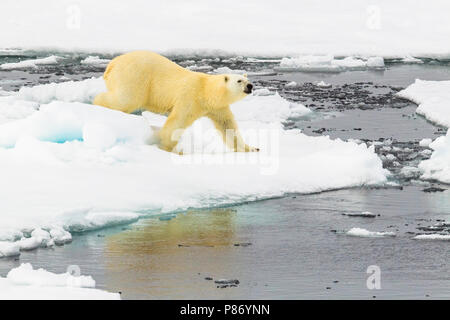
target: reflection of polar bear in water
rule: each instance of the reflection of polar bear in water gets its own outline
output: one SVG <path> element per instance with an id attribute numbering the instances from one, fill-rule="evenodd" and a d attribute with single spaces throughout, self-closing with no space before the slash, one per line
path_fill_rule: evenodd
<path id="1" fill-rule="evenodd" d="M 260 150 L 245 144 L 238 131 L 237 125 L 231 112 L 229 105 L 242 99 L 252 91 L 253 86 L 245 76 L 231 74 L 223 75 L 211 75 L 203 73 L 190 71 L 155 53 L 144 51 L 135 51 L 117 57 L 110 62 L 104 74 L 107 91 L 96 96 L 94 104 L 130 113 L 141 108 L 153 112 L 170 115 L 159 133 L 161 148 L 171 152 L 178 142 L 179 136 L 175 137 L 175 130 L 188 128 L 195 120 L 206 115 L 211 119 L 229 147 L 236 151 L 247 152 Z"/>

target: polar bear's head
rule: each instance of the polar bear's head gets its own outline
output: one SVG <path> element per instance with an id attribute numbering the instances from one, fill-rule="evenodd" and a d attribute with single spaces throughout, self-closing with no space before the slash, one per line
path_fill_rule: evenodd
<path id="1" fill-rule="evenodd" d="M 247 78 L 247 75 L 229 74 L 224 74 L 223 77 L 223 82 L 224 80 L 229 95 L 231 100 L 230 103 L 236 102 L 236 101 L 240 100 L 252 92 L 253 86 Z"/>

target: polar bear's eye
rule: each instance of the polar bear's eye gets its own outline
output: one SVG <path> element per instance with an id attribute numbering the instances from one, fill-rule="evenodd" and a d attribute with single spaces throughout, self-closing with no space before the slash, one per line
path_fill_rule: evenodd
<path id="1" fill-rule="evenodd" d="M 240 83 L 243 81 L 241 80 L 236 81 L 239 83 Z"/>

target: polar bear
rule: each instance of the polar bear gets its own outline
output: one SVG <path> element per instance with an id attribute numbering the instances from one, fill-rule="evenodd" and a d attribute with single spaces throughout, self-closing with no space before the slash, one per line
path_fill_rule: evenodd
<path id="1" fill-rule="evenodd" d="M 260 149 L 246 145 L 239 133 L 237 125 L 230 108 L 230 104 L 239 101 L 252 92 L 253 85 L 249 81 L 246 75 L 227 74 L 213 75 L 188 70 L 160 55 L 149 51 L 134 51 L 114 58 L 108 65 L 104 74 L 107 92 L 101 93 L 95 97 L 94 104 L 129 113 L 138 109 L 142 109 L 161 114 L 168 114 L 168 118 L 159 133 L 160 147 L 167 151 L 173 151 L 180 137 L 179 130 L 183 130 L 190 126 L 197 119 L 205 116 L 211 119 L 228 147 L 237 152 L 254 152 Z"/>

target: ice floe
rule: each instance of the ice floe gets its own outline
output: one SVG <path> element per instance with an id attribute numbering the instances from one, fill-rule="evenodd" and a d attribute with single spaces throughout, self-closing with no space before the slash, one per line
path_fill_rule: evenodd
<path id="1" fill-rule="evenodd" d="M 433 141 L 429 146 L 433 151 L 429 159 L 422 161 L 419 165 L 419 169 L 423 172 L 422 177 L 424 179 L 437 180 L 446 183 L 450 183 L 450 129 L 446 135 L 438 138 Z"/>
<path id="2" fill-rule="evenodd" d="M 398 96 L 414 102 L 419 105 L 416 111 L 417 113 L 422 115 L 430 121 L 442 126 L 450 127 L 450 81 L 426 81 L 417 79 L 414 84 L 412 84 L 405 89 L 397 93 Z"/>
<path id="3" fill-rule="evenodd" d="M 73 275 L 68 272 L 60 274 L 53 273 L 42 269 L 33 269 L 32 264 L 26 263 L 9 271 L 5 278 L 0 277 L 0 300 L 11 299 L 31 299 L 36 300 L 49 299 L 53 300 L 70 299 L 111 299 L 116 300 L 120 299 L 119 293 L 111 293 L 103 290 L 95 289 L 95 281 L 91 276 Z"/>
<path id="4" fill-rule="evenodd" d="M 350 236 L 361 237 L 375 238 L 384 237 L 393 237 L 397 235 L 393 232 L 376 232 L 367 230 L 363 228 L 354 227 L 347 231 L 346 234 Z"/>
<path id="5" fill-rule="evenodd" d="M 102 78 L 92 78 L 81 81 L 69 81 L 61 83 L 54 83 L 39 85 L 32 87 L 22 87 L 15 97 L 17 99 L 31 101 L 41 103 L 48 103 L 56 100 L 68 102 L 78 102 L 91 103 L 96 95 L 100 92 L 106 91 L 106 87 Z"/>
<path id="6" fill-rule="evenodd" d="M 222 74 L 246 74 L 249 73 L 245 70 L 236 69 L 232 69 L 228 67 L 222 67 L 215 69 L 215 73 Z"/>
<path id="7" fill-rule="evenodd" d="M 322 56 L 316 55 L 308 55 L 306 56 L 301 56 L 294 58 L 283 58 L 280 63 L 279 67 L 276 67 L 275 70 L 290 71 L 319 72 L 340 72 L 350 70 L 381 69 L 384 69 L 384 59 L 381 57 L 374 57 L 364 58 L 348 57 L 341 59 L 337 59 L 332 55 L 326 55 Z"/>
<path id="8" fill-rule="evenodd" d="M 442 240 L 449 241 L 450 239 L 450 235 L 446 234 L 422 234 L 414 237 L 413 239 L 420 240 Z"/>
<path id="9" fill-rule="evenodd" d="M 416 112 L 424 116 L 430 121 L 442 126 L 450 127 L 450 81 L 425 81 L 417 79 L 413 84 L 398 93 L 399 96 L 410 100 L 419 105 Z M 420 141 L 420 146 L 428 147 L 433 150 L 430 159 L 424 160 L 419 164 L 419 168 L 423 173 L 421 177 L 423 179 L 437 180 L 446 183 L 450 183 L 450 131 L 447 131 L 447 135 L 439 137 L 432 142 L 430 139 L 424 139 Z"/>
<path id="10" fill-rule="evenodd" d="M 99 66 L 105 66 L 112 60 L 108 59 L 105 59 L 101 58 L 98 56 L 88 56 L 80 62 L 81 64 Z"/>
<path id="11" fill-rule="evenodd" d="M 432 143 L 432 139 L 428 138 L 423 138 L 425 139 L 422 139 L 419 143 L 420 146 L 425 147 L 430 147 L 428 146 Z"/>
<path id="12" fill-rule="evenodd" d="M 60 57 L 53 55 L 48 57 L 44 58 L 25 60 L 15 63 L 5 63 L 0 65 L 0 69 L 7 70 L 13 69 L 34 68 L 38 66 L 38 65 L 42 65 L 57 64 Z"/>
<path id="13" fill-rule="evenodd" d="M 185 155 L 164 152 L 155 145 L 155 132 L 165 123 L 165 116 L 144 112 L 142 116 L 129 114 L 89 104 L 97 93 L 105 90 L 103 79 L 89 79 L 84 81 L 42 85 L 23 89 L 0 98 L 0 104 L 32 104 L 28 113 L 8 115 L 10 120 L 0 125 L 0 166 L 3 171 L 0 186 L 2 193 L 0 220 L 0 249 L 3 255 L 17 254 L 30 248 L 64 244 L 71 241 L 71 233 L 132 222 L 148 214 L 227 205 L 282 196 L 289 193 L 309 193 L 335 189 L 385 183 L 387 173 L 372 147 L 322 136 L 314 137 L 304 135 L 299 129 L 285 130 L 282 123 L 289 118 L 308 117 L 312 111 L 302 105 L 287 101 L 277 94 L 249 96 L 231 107 L 247 143 L 261 148 L 259 153 L 233 153 L 225 147 L 209 119 L 201 118 L 184 132 L 178 146 Z"/>

